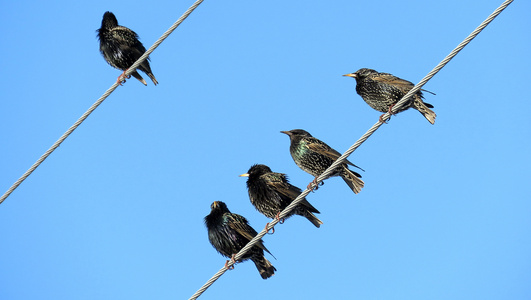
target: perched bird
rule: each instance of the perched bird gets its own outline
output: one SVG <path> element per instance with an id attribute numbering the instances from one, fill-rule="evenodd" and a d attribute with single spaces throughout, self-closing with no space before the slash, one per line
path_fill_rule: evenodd
<path id="1" fill-rule="evenodd" d="M 211 204 L 211 212 L 204 219 L 208 232 L 209 241 L 220 254 L 234 260 L 234 255 L 238 252 L 253 238 L 258 234 L 249 224 L 247 220 L 242 216 L 230 212 L 224 202 L 216 201 Z M 263 251 L 270 253 L 264 245 L 262 240 L 261 240 L 251 248 L 238 262 L 250 259 L 254 262 L 262 278 L 266 279 L 274 275 L 276 269 L 264 256 Z"/>
<path id="2" fill-rule="evenodd" d="M 314 137 L 306 131 L 301 129 L 296 129 L 288 131 L 280 131 L 290 136 L 290 154 L 297 165 L 304 171 L 316 177 L 313 182 L 308 185 L 308 189 L 317 189 L 316 179 L 342 155 L 320 140 Z M 360 192 L 365 183 L 360 179 L 361 175 L 353 171 L 349 170 L 347 164 L 351 165 L 361 170 L 364 170 L 344 159 L 344 163 L 340 164 L 328 178 L 334 176 L 340 176 L 352 190 L 356 194 Z"/>
<path id="3" fill-rule="evenodd" d="M 381 112 L 390 112 L 393 106 L 415 86 L 412 82 L 405 80 L 388 73 L 380 73 L 371 69 L 363 68 L 353 73 L 342 75 L 345 76 L 356 78 L 356 91 L 370 107 Z M 397 113 L 406 110 L 411 107 L 417 110 L 432 124 L 434 124 L 436 116 L 435 112 L 430 109 L 434 107 L 431 104 L 423 102 L 423 95 L 421 89 L 411 97 Z"/>
<path id="4" fill-rule="evenodd" d="M 97 30 L 100 43 L 100 51 L 105 59 L 112 67 L 125 71 L 147 51 L 138 39 L 138 35 L 133 31 L 127 27 L 119 26 L 115 16 L 112 12 L 106 11 L 103 17 L 101 28 Z M 155 85 L 159 84 L 150 69 L 149 57 L 138 66 L 138 70 L 141 70 L 149 76 Z M 136 69 L 131 75 L 147 86 L 146 82 L 139 74 Z M 123 74 L 117 78 L 119 82 L 124 81 Z"/>
<path id="5" fill-rule="evenodd" d="M 281 173 L 274 173 L 268 166 L 261 164 L 255 164 L 249 169 L 247 173 L 239 176 L 248 177 L 247 184 L 249 197 L 251 202 L 259 212 L 270 218 L 275 218 L 279 219 L 280 212 L 286 208 L 294 199 L 300 195 L 301 191 L 299 188 L 290 184 L 286 175 Z M 306 217 L 314 226 L 319 227 L 323 222 L 316 217 L 313 213 L 320 213 L 304 198 L 290 213 L 287 218 L 295 214 Z"/>

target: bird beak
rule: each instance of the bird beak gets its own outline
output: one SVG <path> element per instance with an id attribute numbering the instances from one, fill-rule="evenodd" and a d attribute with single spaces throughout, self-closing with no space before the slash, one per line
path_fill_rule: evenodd
<path id="1" fill-rule="evenodd" d="M 211 206 L 211 209 L 217 208 L 219 205 L 218 201 L 214 201 Z"/>
<path id="2" fill-rule="evenodd" d="M 357 74 L 353 73 L 348 74 L 342 75 L 343 76 L 357 78 Z"/>
<path id="3" fill-rule="evenodd" d="M 239 177 L 249 177 L 249 175 L 250 174 L 247 173 L 239 175 Z"/>
<path id="4" fill-rule="evenodd" d="M 292 132 L 286 131 L 281 131 L 280 132 L 288 135 L 289 136 L 293 135 L 290 133 Z"/>

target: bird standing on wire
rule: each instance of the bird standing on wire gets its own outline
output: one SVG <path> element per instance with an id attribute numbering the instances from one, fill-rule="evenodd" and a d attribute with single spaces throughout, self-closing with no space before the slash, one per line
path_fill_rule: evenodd
<path id="1" fill-rule="evenodd" d="M 211 212 L 204 219 L 208 232 L 209 241 L 218 252 L 222 255 L 229 258 L 234 262 L 234 255 L 240 251 L 247 243 L 257 235 L 257 232 L 249 225 L 247 220 L 243 216 L 236 214 L 230 212 L 224 202 L 216 201 L 211 204 Z M 263 250 L 271 254 L 264 245 L 262 240 L 261 240 L 251 248 L 238 262 L 250 259 L 254 262 L 262 278 L 266 279 L 274 275 L 276 269 L 264 256 Z"/>
<path id="2" fill-rule="evenodd" d="M 304 171 L 317 178 L 308 185 L 307 189 L 317 189 L 317 184 L 316 179 L 342 155 L 320 140 L 314 137 L 306 131 L 301 129 L 295 129 L 288 131 L 280 131 L 290 136 L 290 153 L 295 163 Z M 351 165 L 362 170 L 362 169 L 345 159 L 343 163 L 338 166 L 326 179 L 333 176 L 340 176 L 352 190 L 355 194 L 359 193 L 364 186 L 364 182 L 360 179 L 361 175 L 353 171 L 349 170 L 347 164 Z"/>
<path id="3" fill-rule="evenodd" d="M 391 113 L 393 106 L 411 90 L 415 85 L 411 82 L 400 78 L 388 73 L 380 73 L 371 69 L 363 68 L 353 73 L 342 75 L 345 76 L 356 78 L 356 91 L 370 107 L 378 111 L 386 113 L 387 112 Z M 423 102 L 423 95 L 421 90 L 420 90 L 410 98 L 396 113 L 399 113 L 412 107 L 419 111 L 431 124 L 434 124 L 436 116 L 435 112 L 430 109 L 434 107 L 431 104 Z M 379 120 L 382 122 L 382 115 Z"/>
<path id="4" fill-rule="evenodd" d="M 268 166 L 261 164 L 255 164 L 249 169 L 247 173 L 239 176 L 248 177 L 247 184 L 249 197 L 251 202 L 259 212 L 272 219 L 279 219 L 280 212 L 286 208 L 302 192 L 299 188 L 290 184 L 286 175 L 281 173 L 274 173 Z M 319 227 L 323 222 L 316 217 L 313 213 L 320 213 L 305 198 L 284 218 L 287 218 L 295 214 L 306 217 L 314 226 Z"/>
<path id="5" fill-rule="evenodd" d="M 130 29 L 123 26 L 119 26 L 115 16 L 112 12 L 106 11 L 103 17 L 101 28 L 97 30 L 100 43 L 100 51 L 107 62 L 113 67 L 124 71 L 124 73 L 117 78 L 119 83 L 125 82 L 124 75 L 128 68 L 142 56 L 147 50 L 138 39 L 138 35 Z M 151 70 L 148 58 L 141 63 L 137 68 L 149 76 L 156 86 L 158 83 Z M 137 79 L 145 85 L 147 85 L 146 81 L 140 75 L 136 69 L 131 75 Z"/>

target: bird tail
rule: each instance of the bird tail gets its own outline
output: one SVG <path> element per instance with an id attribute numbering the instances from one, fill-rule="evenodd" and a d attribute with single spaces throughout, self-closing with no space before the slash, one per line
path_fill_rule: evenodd
<path id="1" fill-rule="evenodd" d="M 323 222 L 317 218 L 314 214 L 308 211 L 307 210 L 304 216 L 316 227 L 319 228 L 322 223 L 323 225 Z"/>
<path id="2" fill-rule="evenodd" d="M 345 167 L 343 171 L 339 174 L 345 182 L 352 190 L 355 194 L 358 194 L 364 186 L 364 182 L 359 178 L 359 174 L 353 172 L 347 168 Z"/>
<path id="3" fill-rule="evenodd" d="M 431 124 L 435 123 L 436 116 L 435 112 L 430 109 L 434 107 L 430 104 L 426 103 L 419 99 L 415 101 L 414 106 Z"/>
<path id="4" fill-rule="evenodd" d="M 261 256 L 256 256 L 250 259 L 252 259 L 252 260 L 255 264 L 260 274 L 263 279 L 266 279 L 274 275 L 274 273 L 276 269 L 263 255 Z"/>
<path id="5" fill-rule="evenodd" d="M 135 70 L 131 75 L 142 83 L 147 86 L 147 83 L 146 82 L 139 73 Z"/>
<path id="6" fill-rule="evenodd" d="M 317 209 L 310 204 L 306 199 L 303 199 L 299 204 L 296 209 L 296 213 L 299 215 L 303 216 L 309 220 L 313 225 L 319 228 L 322 223 L 323 225 L 323 222 L 316 217 L 313 213 L 320 213 Z"/>
<path id="7" fill-rule="evenodd" d="M 149 72 L 147 73 L 146 73 L 150 78 L 153 82 L 155 86 L 156 85 L 158 84 L 158 82 L 153 74 L 154 73 Z"/>

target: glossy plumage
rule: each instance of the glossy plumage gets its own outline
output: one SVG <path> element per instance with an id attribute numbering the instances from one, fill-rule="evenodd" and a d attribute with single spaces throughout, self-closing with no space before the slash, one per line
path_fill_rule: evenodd
<path id="1" fill-rule="evenodd" d="M 415 86 L 412 82 L 405 80 L 388 73 L 380 73 L 371 69 L 363 68 L 355 72 L 343 76 L 352 77 L 356 79 L 356 91 L 363 99 L 366 103 L 374 109 L 381 112 L 388 112 L 391 106 L 395 105 L 406 93 Z M 401 112 L 411 107 L 417 110 L 433 125 L 435 121 L 436 115 L 430 108 L 434 108 L 431 104 L 423 102 L 423 95 L 420 89 L 400 110 L 395 113 Z"/>
<path id="2" fill-rule="evenodd" d="M 301 169 L 315 177 L 319 176 L 339 158 L 341 154 L 320 140 L 314 137 L 306 131 L 301 129 L 296 129 L 288 131 L 280 131 L 290 136 L 290 153 L 294 161 Z M 352 190 L 356 194 L 360 192 L 365 183 L 360 179 L 361 175 L 353 171 L 349 170 L 347 164 L 351 165 L 357 168 L 361 169 L 346 159 L 344 163 L 339 165 L 332 174 L 327 178 L 334 176 L 340 176 Z"/>
<path id="3" fill-rule="evenodd" d="M 229 258 L 238 252 L 253 238 L 258 234 L 249 224 L 247 220 L 242 216 L 230 212 L 224 202 L 216 201 L 211 204 L 211 212 L 204 219 L 208 232 L 209 241 L 218 252 L 224 256 Z M 274 275 L 276 269 L 264 256 L 263 250 L 271 254 L 261 240 L 251 248 L 238 262 L 250 259 L 254 262 L 262 278 L 266 279 Z"/>
<path id="4" fill-rule="evenodd" d="M 240 176 L 248 177 L 247 184 L 248 192 L 250 200 L 257 210 L 269 218 L 274 218 L 292 202 L 302 192 L 299 188 L 290 184 L 285 174 L 272 172 L 268 166 L 261 164 L 255 164 L 249 169 L 247 173 Z M 295 214 L 306 217 L 314 226 L 319 227 L 323 223 L 312 213 L 320 213 L 305 198 L 284 218 L 287 218 Z"/>
<path id="5" fill-rule="evenodd" d="M 108 63 L 115 68 L 125 71 L 147 51 L 138 39 L 138 35 L 133 31 L 126 27 L 118 25 L 118 21 L 113 13 L 107 11 L 103 16 L 101 28 L 97 30 L 100 43 L 100 52 Z M 148 59 L 144 60 L 139 66 L 131 75 L 137 79 L 145 85 L 147 85 L 146 81 L 141 77 L 137 70 L 141 70 L 149 76 L 156 86 L 158 83 L 151 70 Z"/>

